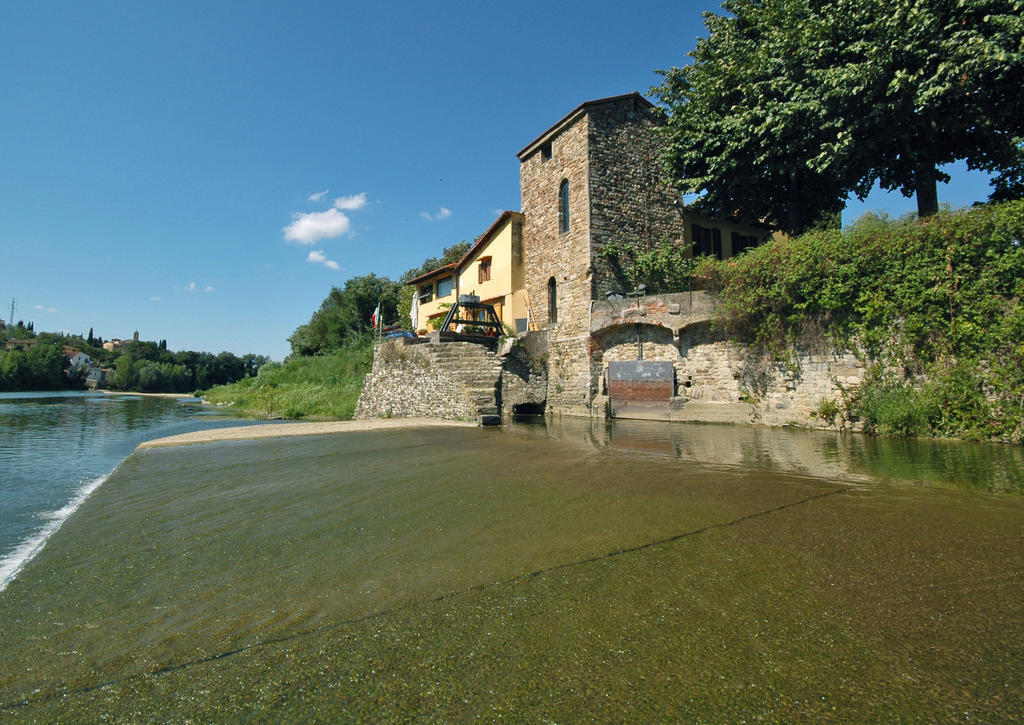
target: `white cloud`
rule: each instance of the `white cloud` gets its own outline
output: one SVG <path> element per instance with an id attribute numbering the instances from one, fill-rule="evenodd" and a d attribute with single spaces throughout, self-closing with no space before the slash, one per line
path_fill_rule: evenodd
<path id="1" fill-rule="evenodd" d="M 351 222 L 348 216 L 335 208 L 322 212 L 315 212 L 306 214 L 298 213 L 294 214 L 292 223 L 283 228 L 284 239 L 302 244 L 312 244 L 321 239 L 337 237 L 347 233 L 351 227 Z"/>
<path id="2" fill-rule="evenodd" d="M 56 313 L 57 309 L 53 307 L 44 307 L 46 306 L 35 304 L 34 309 L 38 311 L 44 311 L 52 313 Z"/>
<path id="3" fill-rule="evenodd" d="M 44 310 L 44 307 L 41 305 L 36 304 L 38 305 L 34 305 L 34 309 L 40 311 Z"/>
<path id="4" fill-rule="evenodd" d="M 325 190 L 310 195 L 306 200 L 313 202 L 319 202 L 323 200 L 327 195 L 329 190 L 325 189 Z"/>
<path id="5" fill-rule="evenodd" d="M 206 285 L 204 289 L 204 292 L 210 292 L 214 290 L 214 286 L 210 285 Z"/>
<path id="6" fill-rule="evenodd" d="M 187 284 L 184 288 L 185 291 L 190 292 L 190 293 L 195 291 L 197 287 L 196 283 L 194 281 Z"/>
<path id="7" fill-rule="evenodd" d="M 161 297 L 157 296 L 154 296 L 150 297 L 151 302 L 152 301 L 160 301 L 161 299 Z"/>
<path id="8" fill-rule="evenodd" d="M 365 207 L 367 203 L 366 192 L 362 192 L 356 195 L 339 197 L 334 200 L 334 207 L 341 210 L 353 211 Z"/>
<path id="9" fill-rule="evenodd" d="M 340 266 L 336 261 L 328 259 L 322 250 L 313 250 L 315 251 L 310 251 L 307 257 L 308 262 L 322 264 L 327 267 L 334 270 L 339 270 Z"/>
<path id="10" fill-rule="evenodd" d="M 452 211 L 446 207 L 441 207 L 439 211 L 435 214 L 432 214 L 428 212 L 421 212 L 420 217 L 428 221 L 440 221 L 452 216 Z"/>

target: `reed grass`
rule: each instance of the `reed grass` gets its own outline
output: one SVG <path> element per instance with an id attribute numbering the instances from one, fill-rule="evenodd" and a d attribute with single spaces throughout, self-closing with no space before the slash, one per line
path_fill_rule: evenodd
<path id="1" fill-rule="evenodd" d="M 228 385 L 215 386 L 201 394 L 208 403 L 233 406 L 250 417 L 296 419 L 332 419 L 347 420 L 353 417 L 363 380 L 372 362 L 372 347 L 353 347 L 328 355 L 312 357 L 294 357 L 284 363 L 271 362 L 261 367 L 257 375 Z"/>

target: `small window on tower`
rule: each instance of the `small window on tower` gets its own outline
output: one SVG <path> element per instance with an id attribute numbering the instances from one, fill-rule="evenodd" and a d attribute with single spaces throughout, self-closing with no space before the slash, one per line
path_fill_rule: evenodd
<path id="1" fill-rule="evenodd" d="M 550 142 L 544 143 L 541 148 L 541 157 L 543 161 L 549 161 L 552 157 L 552 147 Z"/>
<path id="2" fill-rule="evenodd" d="M 570 199 L 569 184 L 568 180 L 562 180 L 559 190 L 559 232 L 564 233 L 568 232 L 570 228 Z"/>
<path id="3" fill-rule="evenodd" d="M 478 282 L 482 283 L 491 279 L 491 265 L 492 257 L 484 257 L 479 260 L 478 271 Z"/>

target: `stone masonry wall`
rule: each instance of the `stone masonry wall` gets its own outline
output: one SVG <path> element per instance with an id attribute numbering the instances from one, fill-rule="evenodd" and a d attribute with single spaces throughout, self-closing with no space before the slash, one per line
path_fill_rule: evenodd
<path id="1" fill-rule="evenodd" d="M 522 160 L 520 166 L 527 290 L 533 318 L 540 328 L 547 331 L 550 358 L 548 396 L 549 409 L 586 415 L 591 397 L 588 351 L 590 299 L 591 301 L 588 162 L 587 156 L 588 130 L 587 115 L 582 115 L 551 139 L 551 157 L 546 159 L 540 149 Z M 568 180 L 570 195 L 570 223 L 568 232 L 559 232 L 559 188 L 562 180 Z M 548 283 L 552 276 L 556 282 L 557 322 L 549 322 Z"/>
<path id="2" fill-rule="evenodd" d="M 523 344 L 516 340 L 508 340 L 501 351 L 502 365 L 500 398 L 502 414 L 510 414 L 518 412 L 539 412 L 545 409 L 547 397 L 547 378 L 546 367 L 538 356 L 532 356 Z"/>
<path id="3" fill-rule="evenodd" d="M 475 404 L 466 394 L 465 386 L 456 378 L 432 363 L 430 344 L 403 345 L 399 342 L 386 342 L 376 347 L 372 368 L 364 381 L 354 417 L 358 419 L 418 417 L 433 417 L 456 420 L 474 420 L 477 412 Z"/>
<path id="4" fill-rule="evenodd" d="M 545 369 L 520 341 L 510 339 L 498 354 L 471 342 L 433 341 L 429 343 L 405 345 L 402 340 L 385 342 L 376 347 L 371 371 L 365 378 L 355 414 L 356 419 L 418 417 L 432 417 L 461 420 L 477 420 L 491 425 L 497 415 L 512 413 L 524 406 L 530 412 L 544 409 L 547 390 Z"/>
<path id="5" fill-rule="evenodd" d="M 637 360 L 641 351 L 644 360 L 672 362 L 675 372 L 676 388 L 675 395 L 690 400 L 701 400 L 707 402 L 736 403 L 746 396 L 742 383 L 745 355 L 742 346 L 724 340 L 705 325 L 695 325 L 685 330 L 676 339 L 670 330 L 648 325 L 622 325 L 607 331 L 601 336 L 601 348 L 594 353 L 595 364 L 600 365 L 602 378 L 601 389 L 603 394 L 607 393 L 606 371 L 608 362 Z"/>
<path id="6" fill-rule="evenodd" d="M 660 157 L 665 142 L 657 130 L 659 123 L 649 107 L 636 97 L 627 101 L 597 105 L 589 113 L 591 261 L 593 268 L 593 300 L 604 300 L 608 293 L 629 291 L 627 281 L 617 277 L 614 269 L 600 253 L 609 244 L 632 244 L 648 249 L 665 242 L 684 242 L 684 225 L 681 210 L 675 203 L 680 197 L 671 188 L 663 172 Z"/>
<path id="7" fill-rule="evenodd" d="M 767 388 L 759 398 L 755 411 L 757 422 L 769 425 L 798 425 L 816 427 L 827 427 L 828 423 L 817 416 L 822 400 L 839 401 L 842 388 L 852 388 L 861 385 L 866 373 L 868 364 L 849 351 L 835 352 L 798 355 L 792 370 L 780 365 L 773 365 L 769 371 Z"/>
<path id="8" fill-rule="evenodd" d="M 842 389 L 859 386 L 863 381 L 868 364 L 849 351 L 796 354 L 794 366 L 765 362 L 745 346 L 725 339 L 706 324 L 697 324 L 682 330 L 676 337 L 667 329 L 650 325 L 623 325 L 601 331 L 593 358 L 599 370 L 600 395 L 595 399 L 591 414 L 602 415 L 607 392 L 606 373 L 608 361 L 636 360 L 642 347 L 643 360 L 671 361 L 675 372 L 676 396 L 667 415 L 671 420 L 694 420 L 816 427 L 830 426 L 818 414 L 822 401 L 839 401 Z"/>

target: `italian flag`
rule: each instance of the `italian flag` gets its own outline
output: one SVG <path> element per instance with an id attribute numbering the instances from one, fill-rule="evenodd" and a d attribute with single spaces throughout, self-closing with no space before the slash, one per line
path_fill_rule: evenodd
<path id="1" fill-rule="evenodd" d="M 380 316 L 380 301 L 371 316 L 371 323 L 375 329 L 377 327 Z"/>

